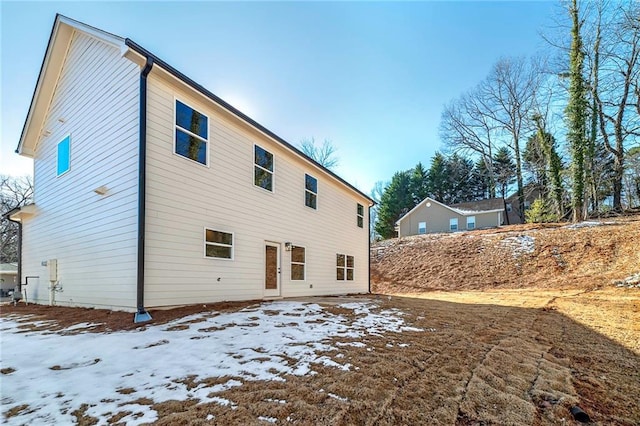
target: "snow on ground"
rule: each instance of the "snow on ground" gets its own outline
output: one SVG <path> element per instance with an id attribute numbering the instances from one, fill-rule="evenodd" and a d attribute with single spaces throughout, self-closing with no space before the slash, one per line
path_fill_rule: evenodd
<path id="1" fill-rule="evenodd" d="M 616 222 L 611 222 L 591 221 L 582 221 L 584 222 L 580 222 L 568 225 L 565 225 L 564 228 L 571 229 L 578 229 L 588 227 L 592 227 L 597 226 L 614 224 Z"/>
<path id="2" fill-rule="evenodd" d="M 210 312 L 188 316 L 163 325 L 149 326 L 141 330 L 106 333 L 68 333 L 75 329 L 89 328 L 94 324 L 82 324 L 59 332 L 25 331 L 15 317 L 0 318 L 1 343 L 0 368 L 16 370 L 8 374 L 2 374 L 1 401 L 4 420 L 11 424 L 71 424 L 75 418 L 70 414 L 84 403 L 90 405 L 86 414 L 99 419 L 99 424 L 105 424 L 112 415 L 129 410 L 131 414 L 119 420 L 130 425 L 155 421 L 158 415 L 151 407 L 136 403 L 141 398 L 148 398 L 156 402 L 191 399 L 233 406 L 234 402 L 212 395 L 242 384 L 246 380 L 284 380 L 287 374 L 299 375 L 314 374 L 313 366 L 319 364 L 349 370 L 353 365 L 340 363 L 325 355 L 317 355 L 321 351 L 339 351 L 339 346 L 355 345 L 351 342 L 338 342 L 334 347 L 329 338 L 357 339 L 367 335 L 381 335 L 387 332 L 421 330 L 405 326 L 401 311 L 394 309 L 380 310 L 372 302 L 350 303 L 339 306 L 354 311 L 355 319 L 329 313 L 317 304 L 280 301 L 253 306 L 231 313 Z M 180 380 L 195 375 L 196 381 L 210 377 L 224 377 L 229 379 L 215 385 L 200 384 L 190 389 Z M 25 404 L 29 406 L 14 416 L 6 418 L 7 411 Z"/>
<path id="3" fill-rule="evenodd" d="M 501 242 L 502 245 L 511 249 L 515 257 L 519 256 L 523 254 L 529 254 L 534 252 L 535 248 L 535 241 L 534 237 L 526 235 L 517 236 L 504 238 Z"/>

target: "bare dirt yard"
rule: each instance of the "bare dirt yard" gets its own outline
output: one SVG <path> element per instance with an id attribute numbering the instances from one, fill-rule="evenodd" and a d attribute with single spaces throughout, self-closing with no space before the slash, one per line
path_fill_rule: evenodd
<path id="1" fill-rule="evenodd" d="M 231 303 L 152 312 L 154 323 L 139 327 L 131 324 L 131 314 L 73 308 L 34 306 L 3 306 L 0 315 L 2 334 L 2 415 L 7 424 L 48 424 L 45 419 L 69 419 L 79 424 L 203 424 L 399 425 L 577 425 L 569 410 L 577 405 L 589 415 L 593 425 L 640 425 L 640 288 L 631 277 L 640 272 L 640 221 L 631 219 L 575 228 L 523 226 L 450 235 L 412 237 L 384 242 L 372 248 L 373 295 L 291 301 Z M 44 360 L 10 359 L 7 354 L 26 354 L 31 343 Z M 24 371 L 31 363 L 40 364 L 41 370 Z M 26 382 L 26 376 L 40 373 L 38 381 Z M 77 385 L 76 380 L 87 382 L 97 390 Z M 56 358 L 57 350 L 68 355 L 61 361 Z"/>

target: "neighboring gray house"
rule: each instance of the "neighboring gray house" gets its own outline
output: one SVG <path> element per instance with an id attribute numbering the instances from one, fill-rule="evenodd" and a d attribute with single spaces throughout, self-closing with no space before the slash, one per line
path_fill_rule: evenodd
<path id="1" fill-rule="evenodd" d="M 427 197 L 397 221 L 398 237 L 430 233 L 452 232 L 496 227 L 504 224 L 506 216 L 504 200 L 500 198 L 459 204 L 448 206 L 428 197 Z"/>
<path id="2" fill-rule="evenodd" d="M 17 264 L 11 263 L 0 263 L 0 286 L 1 284 L 0 293 L 0 297 L 5 297 L 8 291 L 13 290 L 16 286 L 18 282 L 17 277 L 18 273 L 18 269 Z"/>
<path id="3" fill-rule="evenodd" d="M 56 17 L 17 152 L 34 160 L 34 204 L 12 211 L 7 217 L 21 224 L 22 282 L 29 276 L 28 299 L 40 304 L 55 298 L 56 304 L 137 311 L 137 320 L 148 319 L 147 308 L 221 301 L 369 292 L 369 208 L 373 203 L 371 198 L 310 158 L 290 144 L 134 42 L 60 15 Z"/>

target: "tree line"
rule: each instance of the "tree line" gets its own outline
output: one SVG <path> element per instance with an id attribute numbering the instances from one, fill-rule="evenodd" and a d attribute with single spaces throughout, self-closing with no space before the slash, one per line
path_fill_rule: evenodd
<path id="1" fill-rule="evenodd" d="M 544 36 L 550 46 L 547 56 L 499 58 L 486 77 L 473 88 L 445 105 L 441 116 L 440 137 L 446 156 L 438 152 L 431 160 L 431 166 L 427 172 L 420 163 L 412 169 L 396 173 L 388 184 L 377 183 L 370 195 L 380 203 L 372 212 L 372 236 L 386 238 L 393 236 L 393 226 L 402 213 L 414 206 L 427 195 L 446 203 L 505 196 L 513 184 L 520 212 L 524 211 L 525 188 L 536 188 L 542 196 L 538 207 L 544 220 L 581 220 L 606 208 L 617 212 L 640 204 L 640 3 L 631 1 L 615 2 L 598 1 L 581 3 L 572 0 L 564 6 L 556 34 Z M 611 206 L 603 206 L 606 199 Z"/>

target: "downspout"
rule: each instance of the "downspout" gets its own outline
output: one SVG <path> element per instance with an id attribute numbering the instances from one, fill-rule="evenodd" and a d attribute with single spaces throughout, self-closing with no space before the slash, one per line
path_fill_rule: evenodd
<path id="1" fill-rule="evenodd" d="M 371 205 L 369 205 L 368 208 L 368 220 L 367 222 L 369 226 L 368 233 L 368 293 L 371 294 L 371 222 L 371 217 L 370 213 Z"/>
<path id="2" fill-rule="evenodd" d="M 138 198 L 138 230 L 137 253 L 137 311 L 134 317 L 134 323 L 146 322 L 152 319 L 151 315 L 144 309 L 144 285 L 145 277 L 144 273 L 145 265 L 145 230 L 146 208 L 146 145 L 147 123 L 147 77 L 151 70 L 154 63 L 152 58 L 147 56 L 145 65 L 140 74 L 140 91 L 139 122 L 139 165 L 138 188 L 139 193 Z"/>

